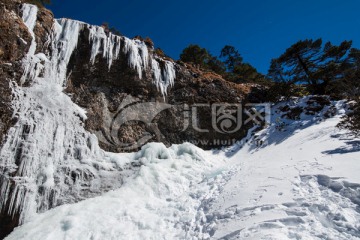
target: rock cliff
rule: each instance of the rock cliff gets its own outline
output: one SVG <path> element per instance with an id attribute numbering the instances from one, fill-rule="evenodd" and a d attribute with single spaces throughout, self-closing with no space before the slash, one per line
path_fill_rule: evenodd
<path id="1" fill-rule="evenodd" d="M 240 103 L 245 103 L 251 94 L 252 85 L 241 85 L 228 82 L 218 75 L 156 54 L 153 46 L 140 40 L 117 36 L 100 27 L 69 19 L 55 19 L 50 11 L 18 1 L 5 0 L 0 3 L 0 197 L 0 238 L 4 237 L 15 227 L 31 218 L 34 213 L 41 212 L 62 204 L 76 202 L 122 186 L 122 178 L 140 166 L 138 162 L 126 163 L 110 152 L 135 151 L 148 141 L 162 142 L 168 145 L 189 141 L 203 148 L 212 148 L 230 144 L 244 136 L 247 128 L 236 128 L 242 125 L 235 122 L 222 122 L 215 116 L 228 106 L 234 112 Z"/>

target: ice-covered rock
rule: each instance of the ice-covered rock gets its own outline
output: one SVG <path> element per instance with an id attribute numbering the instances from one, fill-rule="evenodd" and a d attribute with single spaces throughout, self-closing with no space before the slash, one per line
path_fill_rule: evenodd
<path id="1" fill-rule="evenodd" d="M 120 96 L 133 93 L 149 101 L 153 98 L 180 103 L 201 101 L 208 102 L 215 96 L 225 102 L 240 101 L 242 93 L 220 77 L 216 76 L 216 85 L 206 77 L 195 74 L 185 65 L 179 65 L 170 59 L 156 54 L 154 49 L 143 41 L 115 35 L 100 27 L 69 19 L 54 20 L 52 14 L 33 5 L 16 2 L 11 13 L 12 22 L 27 34 L 16 36 L 16 41 L 21 44 L 24 54 L 17 54 L 11 63 L 0 66 L 2 68 L 24 70 L 21 77 L 10 71 L 4 82 L 9 86 L 8 115 L 6 119 L 6 128 L 0 129 L 0 137 L 4 137 L 0 147 L 0 229 L 12 230 L 15 226 L 26 222 L 39 212 L 44 212 L 59 205 L 77 202 L 120 187 L 123 183 L 123 178 L 137 169 L 142 164 L 150 164 L 161 157 L 167 160 L 176 158 L 177 154 L 186 159 L 204 160 L 191 146 L 185 145 L 170 151 L 162 144 L 152 145 L 148 150 L 144 149 L 136 160 L 103 151 L 99 146 L 97 137 L 91 133 L 103 128 L 99 114 L 118 107 L 121 100 Z M 197 134 L 191 131 L 178 137 L 178 127 L 183 123 L 179 120 L 182 115 L 172 110 L 168 115 L 174 118 L 160 117 L 155 120 L 164 122 L 166 138 L 158 134 L 156 140 L 167 144 L 183 142 Z M 175 93 L 168 89 L 173 89 L 179 77 L 180 79 Z M 142 125 L 138 124 L 132 129 L 141 129 Z M 15 13 L 20 5 L 20 17 Z M 151 122 L 148 127 L 156 130 Z M 112 74 L 111 81 L 105 77 Z M 2 127 L 2 116 L 0 116 L 0 127 Z M 1 37 L 8 37 L 1 31 Z M 4 88 L 0 83 L 0 91 Z M 170 154 L 175 151 L 175 155 Z"/>
<path id="2" fill-rule="evenodd" d="M 36 6 L 28 4 L 22 4 L 22 18 L 30 33 L 32 38 L 29 50 L 23 61 L 24 73 L 20 84 L 27 82 L 31 85 L 26 87 L 12 83 L 14 116 L 18 119 L 16 124 L 9 130 L 8 136 L 0 151 L 0 168 L 1 172 L 0 183 L 0 209 L 6 209 L 11 216 L 18 215 L 20 225 L 37 212 L 46 210 L 60 204 L 71 202 L 75 202 L 87 197 L 96 195 L 100 192 L 121 186 L 121 176 L 118 172 L 121 168 L 110 159 L 99 147 L 96 137 L 85 130 L 82 123 L 86 118 L 86 112 L 72 101 L 63 91 L 67 78 L 67 67 L 73 52 L 77 47 L 79 35 L 85 28 L 90 31 L 89 40 L 92 45 L 90 62 L 94 63 L 96 57 L 101 53 L 101 57 L 106 58 L 110 69 L 113 59 L 120 57 L 121 42 L 125 43 L 122 49 L 128 58 L 129 66 L 137 70 L 140 79 L 144 70 L 148 68 L 150 55 L 146 46 L 143 42 L 105 33 L 103 28 L 68 19 L 61 19 L 54 21 L 52 31 L 49 35 L 50 54 L 36 53 L 37 48 L 34 31 L 36 23 L 38 10 Z M 174 78 L 175 73 L 173 64 L 169 62 L 161 75 L 166 78 Z M 111 174 L 112 180 L 106 181 Z M 170 77 L 164 76 L 168 73 Z"/>

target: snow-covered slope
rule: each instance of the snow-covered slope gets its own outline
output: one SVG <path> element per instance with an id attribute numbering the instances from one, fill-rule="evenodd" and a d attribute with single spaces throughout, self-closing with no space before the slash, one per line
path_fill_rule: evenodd
<path id="1" fill-rule="evenodd" d="M 282 103 L 273 107 L 273 123 L 267 128 L 255 134 L 244 144 L 240 143 L 223 151 L 213 151 L 205 152 L 189 144 L 177 145 L 167 149 L 161 144 L 154 143 L 146 145 L 139 153 L 125 155 L 129 160 L 141 163 L 139 171 L 132 177 L 127 178 L 121 188 L 95 198 L 86 200 L 76 204 L 62 206 L 38 215 L 31 221 L 16 229 L 7 239 L 360 239 L 360 187 L 359 140 L 352 137 L 345 131 L 339 130 L 336 126 L 345 110 L 344 101 L 333 102 L 323 107 L 319 113 L 311 112 L 317 106 L 311 105 L 311 96 L 288 103 Z M 311 115 L 301 114 L 297 120 L 289 120 L 281 110 L 286 104 L 292 109 L 301 106 Z"/>
<path id="2" fill-rule="evenodd" d="M 306 115 L 302 113 L 299 120 L 291 120 L 281 117 L 284 113 L 278 110 L 287 105 L 296 108 L 300 106 L 310 109 L 314 107 L 308 104 L 309 98 L 305 98 L 289 103 L 282 103 L 274 108 L 273 125 L 255 135 L 251 144 L 247 144 L 230 158 L 228 164 L 238 166 L 238 170 L 224 188 L 220 196 L 213 200 L 205 212 L 207 220 L 199 224 L 207 228 L 212 225 L 210 232 L 216 232 L 211 238 L 218 239 L 360 239 L 360 172 L 360 141 L 350 136 L 347 132 L 341 131 L 336 127 L 344 110 L 344 102 L 332 102 L 336 109 L 330 106 L 325 106 L 321 112 L 314 115 Z M 338 115 L 324 120 L 324 115 L 328 118 L 331 112 Z M 229 151 L 226 155 L 232 155 L 235 148 Z"/>

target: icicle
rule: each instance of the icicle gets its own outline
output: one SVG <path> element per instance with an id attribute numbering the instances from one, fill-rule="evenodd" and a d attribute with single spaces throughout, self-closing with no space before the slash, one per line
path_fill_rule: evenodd
<path id="1" fill-rule="evenodd" d="M 139 49 L 135 41 L 127 38 L 125 38 L 125 40 L 124 53 L 128 55 L 128 62 L 130 66 L 131 67 L 136 70 L 138 71 L 138 75 L 141 80 L 142 76 L 142 58 L 139 53 Z"/>
<path id="2" fill-rule="evenodd" d="M 32 39 L 31 44 L 29 50 L 27 54 L 23 60 L 23 65 L 24 71 L 23 75 L 20 80 L 22 84 L 24 83 L 26 79 L 30 79 L 31 80 L 35 78 L 39 73 L 39 71 L 36 67 L 36 66 L 38 62 L 33 60 L 36 50 L 36 46 L 35 35 L 33 31 L 34 28 L 36 23 L 38 9 L 36 6 L 28 4 L 23 4 L 22 9 L 23 15 L 22 17 L 24 22 L 27 27 Z"/>
<path id="3" fill-rule="evenodd" d="M 149 62 L 149 56 L 148 49 L 145 43 L 143 42 L 137 42 L 138 45 L 140 50 L 142 61 L 142 65 L 145 70 L 147 69 Z"/>
<path id="4" fill-rule="evenodd" d="M 90 26 L 89 29 L 90 32 L 89 37 L 89 41 L 91 42 L 92 46 L 91 52 L 91 56 L 90 60 L 93 65 L 95 63 L 95 59 L 98 54 L 100 50 L 102 40 L 104 40 L 106 39 L 106 35 L 103 28 L 101 27 L 94 26 Z"/>
<path id="5" fill-rule="evenodd" d="M 166 85 L 172 87 L 174 85 L 174 81 L 176 77 L 176 73 L 175 71 L 174 64 L 168 61 L 165 62 L 165 67 L 163 75 L 166 83 L 168 84 Z"/>
<path id="6" fill-rule="evenodd" d="M 113 58 L 118 59 L 120 53 L 121 47 L 121 38 L 117 36 L 114 36 L 116 41 L 115 56 L 115 57 Z"/>
<path id="7" fill-rule="evenodd" d="M 176 77 L 175 69 L 173 63 L 169 62 L 170 61 L 165 61 L 165 66 L 163 70 L 162 71 L 158 62 L 154 57 L 152 60 L 152 69 L 154 80 L 154 82 L 159 90 L 160 90 L 163 96 L 167 96 L 167 90 L 168 88 L 173 86 L 174 85 L 174 81 Z"/>
<path id="8" fill-rule="evenodd" d="M 37 17 L 37 13 L 38 9 L 37 6 L 29 4 L 23 4 L 22 9 L 23 14 L 22 18 L 26 26 L 28 27 L 29 31 L 32 31 L 32 34 L 36 23 Z"/>
<path id="9" fill-rule="evenodd" d="M 0 196 L 0 211 L 4 210 L 5 205 L 6 207 L 6 202 L 7 202 L 10 191 L 10 185 L 9 181 L 7 181 L 3 175 L 2 177 L 1 175 L 0 180 L 1 178 L 0 183 L 2 183 L 1 187 Z"/>
<path id="10" fill-rule="evenodd" d="M 76 47 L 77 47 L 80 30 L 83 28 L 83 23 L 76 21 L 68 19 L 62 19 L 54 24 L 54 31 L 53 36 L 54 40 L 52 48 L 54 52 L 52 59 L 52 63 L 47 74 L 49 76 L 53 74 L 54 72 L 58 74 L 52 79 L 53 82 L 62 86 L 66 86 L 66 80 L 67 66 L 70 60 L 72 54 Z"/>
<path id="11" fill-rule="evenodd" d="M 113 60 L 117 59 L 119 56 L 121 40 L 121 37 L 115 35 L 111 33 L 110 32 L 108 37 L 105 32 L 103 27 L 96 26 L 92 26 L 88 25 L 89 32 L 90 32 L 89 36 L 89 40 L 92 45 L 91 56 L 90 60 L 93 65 L 94 65 L 96 56 L 100 53 L 102 46 L 102 57 L 106 59 L 107 59 L 109 69 L 111 68 Z M 114 47 L 115 49 L 115 55 L 114 52 Z"/>

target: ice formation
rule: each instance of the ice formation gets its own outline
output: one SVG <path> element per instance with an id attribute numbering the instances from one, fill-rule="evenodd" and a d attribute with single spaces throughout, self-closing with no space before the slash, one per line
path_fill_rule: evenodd
<path id="1" fill-rule="evenodd" d="M 92 44 L 91 58 L 90 60 L 94 65 L 96 56 L 99 54 L 101 46 L 103 45 L 103 52 L 102 56 L 107 59 L 110 70 L 113 60 L 113 59 L 117 59 L 119 56 L 121 45 L 121 37 L 115 35 L 111 33 L 110 32 L 108 37 L 105 32 L 103 27 L 95 26 L 89 26 L 90 33 L 89 36 L 89 40 Z"/>
<path id="2" fill-rule="evenodd" d="M 36 53 L 36 42 L 33 30 L 36 24 L 38 10 L 36 6 L 28 4 L 23 4 L 22 11 L 22 18 L 32 37 L 31 46 L 23 62 L 24 73 L 20 83 L 31 82 L 31 87 L 18 86 L 15 82 L 12 83 L 14 116 L 19 120 L 9 131 L 8 136 L 0 152 L 0 208 L 7 208 L 9 214 L 19 215 L 21 224 L 37 212 L 41 212 L 60 204 L 74 202 L 120 186 L 121 182 L 121 175 L 116 171 L 120 169 L 118 159 L 100 149 L 96 137 L 83 129 L 83 121 L 86 117 L 86 112 L 74 103 L 63 91 L 67 78 L 67 66 L 74 50 L 77 46 L 80 33 L 85 29 L 89 30 L 89 41 L 91 45 L 91 57 L 90 62 L 94 63 L 98 55 L 106 59 L 110 70 L 114 60 L 119 58 L 122 51 L 128 58 L 129 66 L 136 70 L 141 79 L 145 70 L 152 69 L 154 81 L 163 94 L 166 94 L 166 89 L 174 83 L 175 75 L 175 67 L 172 62 L 159 59 L 155 60 L 155 56 L 149 52 L 144 42 L 114 35 L 110 33 L 106 34 L 102 27 L 92 26 L 85 23 L 68 19 L 61 19 L 54 21 L 52 33 L 48 36 L 51 50 L 49 54 Z M 160 68 L 159 61 L 164 62 L 164 69 Z"/>
<path id="3" fill-rule="evenodd" d="M 165 68 L 161 69 L 160 65 L 157 59 L 153 58 L 155 59 L 152 59 L 152 70 L 154 77 L 154 82 L 163 95 L 164 97 L 167 93 L 167 89 L 173 86 L 176 75 L 175 74 L 175 70 L 173 64 L 170 62 L 165 62 Z"/>
<path id="4" fill-rule="evenodd" d="M 103 239 L 195 239 L 187 232 L 193 224 L 192 220 L 196 215 L 197 210 L 201 207 L 201 202 L 211 196 L 210 192 L 216 192 L 219 186 L 224 180 L 219 172 L 213 175 L 220 175 L 215 178 L 210 175 L 208 180 L 205 174 L 212 171 L 213 166 L 221 166 L 222 161 L 218 159 L 210 159 L 207 153 L 191 144 L 174 145 L 168 148 L 161 143 L 150 143 L 142 147 L 141 151 L 131 156 L 143 165 L 138 171 L 124 181 L 124 185 L 120 188 L 97 197 L 85 200 L 75 204 L 64 205 L 37 216 L 31 221 L 13 232 L 7 239 L 25 239 L 29 240 L 46 239 L 62 239 L 66 238 L 83 240 L 88 239 L 98 240 Z"/>
<path id="5" fill-rule="evenodd" d="M 25 82 L 26 78 L 34 78 L 36 74 L 40 73 L 39 72 L 37 66 L 38 60 L 37 62 L 34 58 L 36 47 L 35 35 L 33 31 L 36 23 L 37 10 L 38 11 L 37 7 L 32 5 L 24 5 L 22 10 L 23 12 L 23 20 L 28 29 L 30 34 L 32 38 L 29 50 L 27 54 L 23 60 L 24 69 L 24 73 L 21 79 L 21 83 Z"/>

